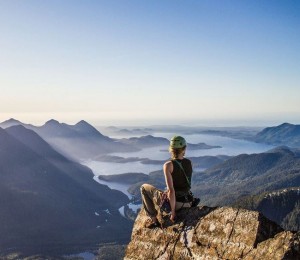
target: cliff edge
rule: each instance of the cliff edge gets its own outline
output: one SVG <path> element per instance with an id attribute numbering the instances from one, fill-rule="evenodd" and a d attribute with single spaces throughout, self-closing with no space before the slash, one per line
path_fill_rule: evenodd
<path id="1" fill-rule="evenodd" d="M 143 209 L 140 212 L 135 222 L 132 233 L 131 240 L 127 248 L 125 258 L 126 260 L 139 259 L 244 259 L 300 259 L 300 233 L 295 233 L 288 231 L 284 231 L 280 226 L 264 217 L 261 213 L 254 211 L 225 207 L 212 208 L 204 206 L 188 209 L 182 209 L 178 214 L 178 222 L 172 226 L 166 216 L 162 216 L 160 220 L 163 224 L 163 228 L 148 229 L 144 227 L 145 222 L 148 218 Z"/>

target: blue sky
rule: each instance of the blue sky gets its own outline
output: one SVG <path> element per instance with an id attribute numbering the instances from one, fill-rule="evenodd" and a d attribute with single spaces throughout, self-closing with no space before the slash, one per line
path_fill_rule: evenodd
<path id="1" fill-rule="evenodd" d="M 156 123 L 218 125 L 264 125 L 285 122 L 300 123 L 300 1 L 211 1 L 112 0 L 106 1 L 72 0 L 0 0 L 0 121 L 13 117 L 31 123 L 42 123 L 52 117 L 70 123 L 84 119 L 95 124 L 149 124 Z"/>

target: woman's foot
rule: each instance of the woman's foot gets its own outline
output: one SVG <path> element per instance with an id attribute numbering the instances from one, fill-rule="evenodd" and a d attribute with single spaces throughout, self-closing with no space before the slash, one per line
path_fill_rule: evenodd
<path id="1" fill-rule="evenodd" d="M 159 227 L 160 229 L 161 225 L 157 218 L 150 218 L 152 219 L 148 219 L 145 224 L 145 227 L 151 229 Z"/>
<path id="2" fill-rule="evenodd" d="M 200 198 L 194 198 L 192 202 L 191 207 L 195 207 L 199 204 L 200 200 Z"/>

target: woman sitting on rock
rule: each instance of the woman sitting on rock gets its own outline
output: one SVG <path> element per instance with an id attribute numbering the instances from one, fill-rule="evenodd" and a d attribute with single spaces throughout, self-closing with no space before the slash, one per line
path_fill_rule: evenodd
<path id="1" fill-rule="evenodd" d="M 167 195 L 170 202 L 171 210 L 170 220 L 174 223 L 176 219 L 176 211 L 184 207 L 188 207 L 195 206 L 199 203 L 199 199 L 193 199 L 192 193 L 190 192 L 191 186 L 192 168 L 192 164 L 190 160 L 186 158 L 184 158 L 187 145 L 185 139 L 180 136 L 174 136 L 170 142 L 169 152 L 171 153 L 171 159 L 166 162 L 163 167 L 164 174 L 167 187 Z M 159 227 L 160 224 L 157 218 L 158 213 L 155 205 L 157 206 L 161 204 L 163 193 L 164 192 L 148 184 L 143 184 L 141 187 L 142 200 L 144 208 L 147 214 L 151 219 L 145 226 L 149 228 Z"/>

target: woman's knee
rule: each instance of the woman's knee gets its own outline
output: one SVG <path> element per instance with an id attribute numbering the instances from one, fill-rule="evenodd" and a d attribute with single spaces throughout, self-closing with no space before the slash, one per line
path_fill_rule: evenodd
<path id="1" fill-rule="evenodd" d="M 142 186 L 141 184 L 140 190 L 142 194 L 145 194 L 145 192 L 150 191 L 154 189 L 155 189 L 155 187 L 149 184 L 143 184 Z"/>
<path id="2" fill-rule="evenodd" d="M 144 194 L 145 189 L 145 185 L 144 187 L 145 184 L 142 185 L 140 186 L 140 190 L 141 194 Z"/>

